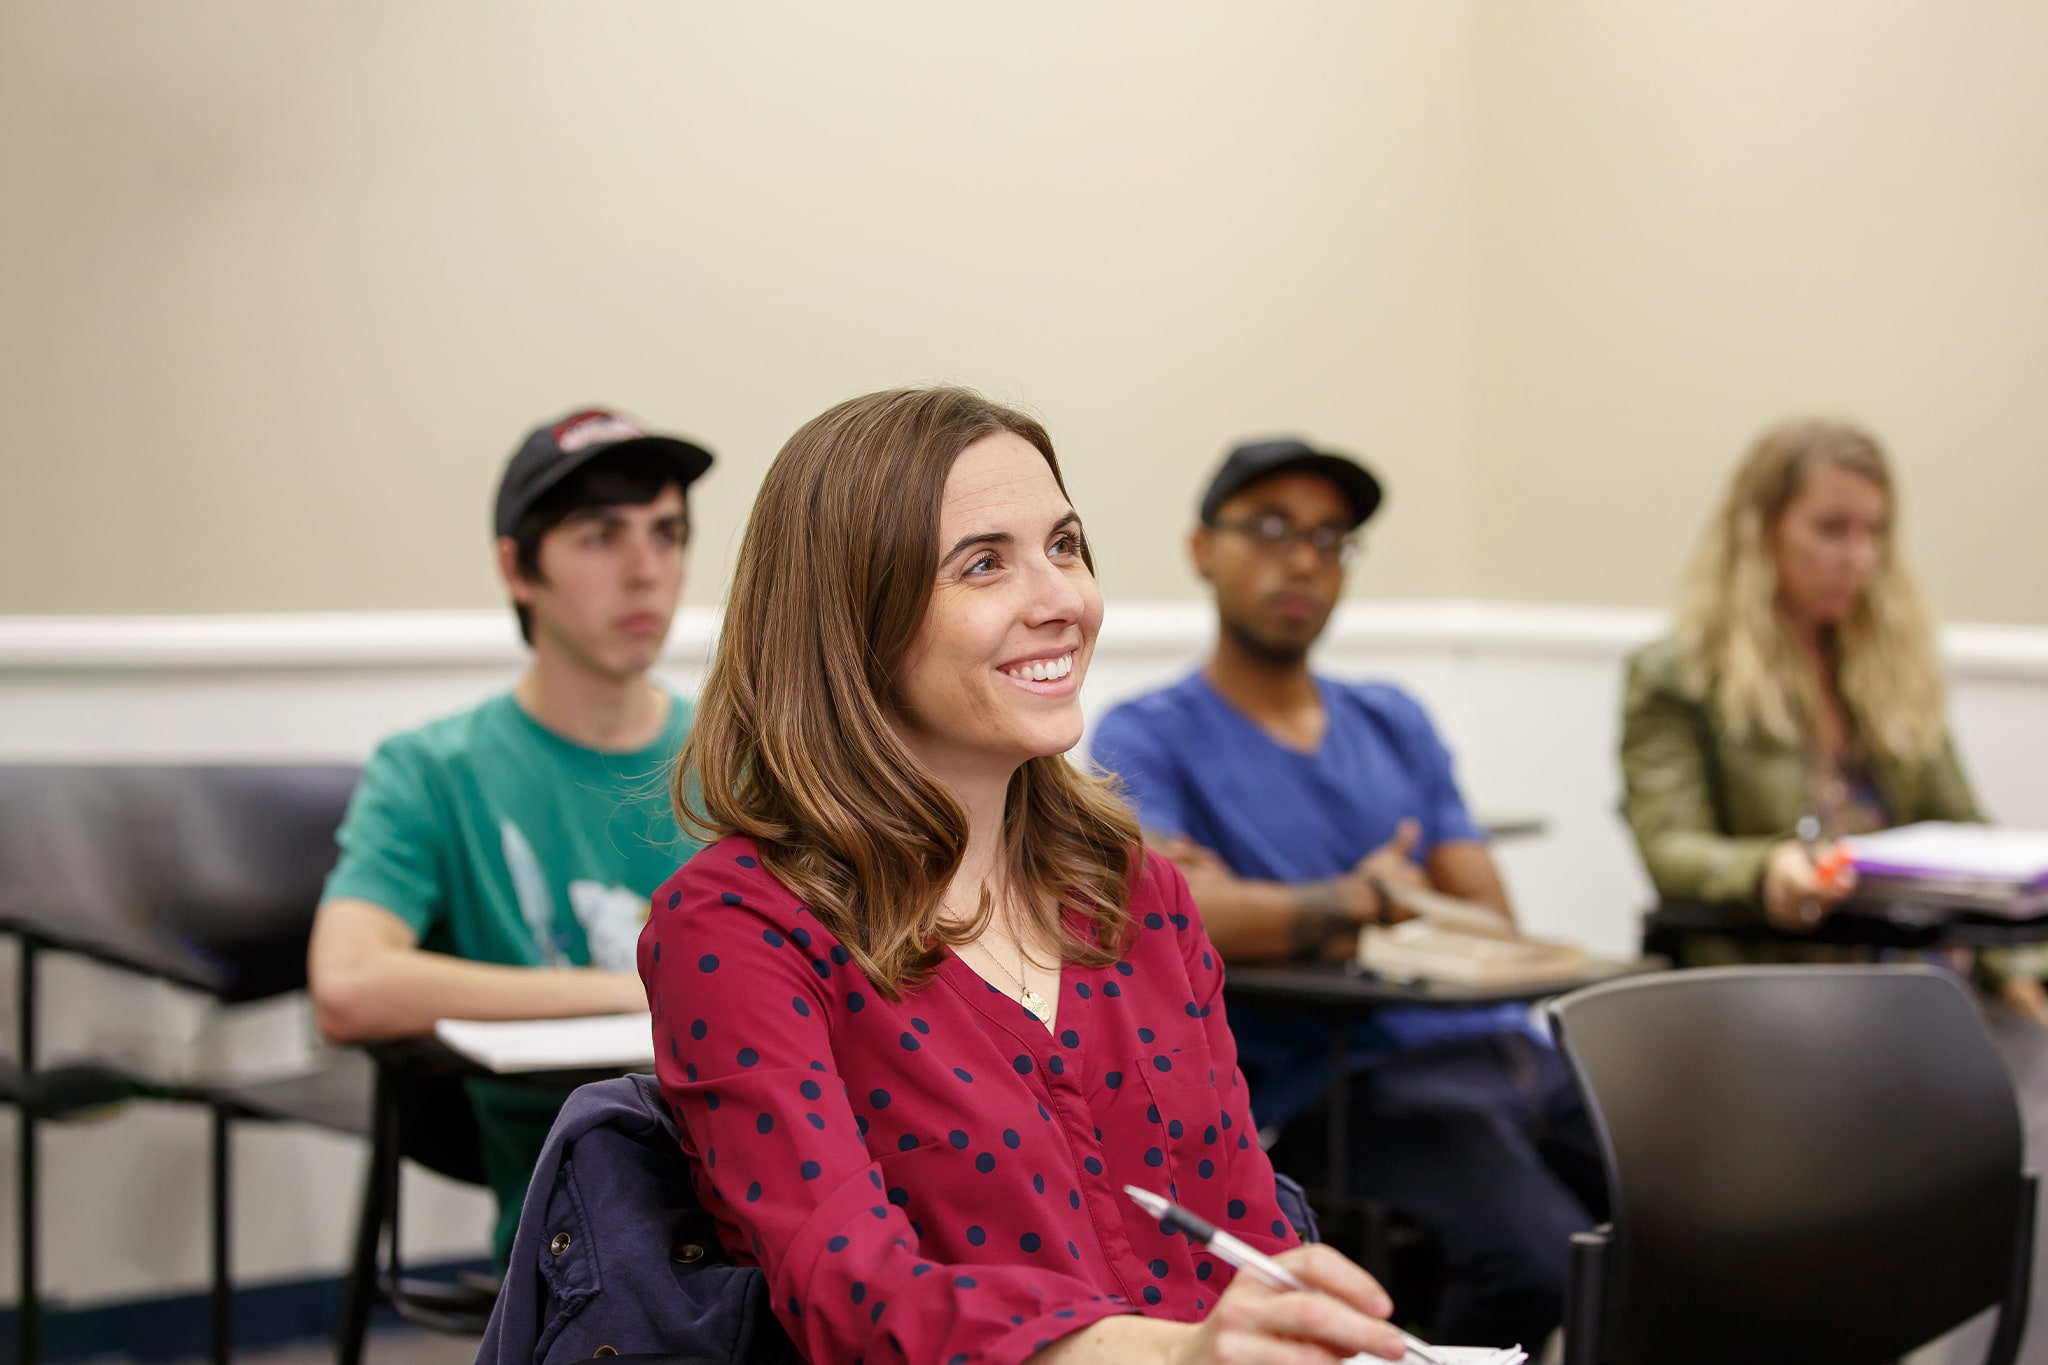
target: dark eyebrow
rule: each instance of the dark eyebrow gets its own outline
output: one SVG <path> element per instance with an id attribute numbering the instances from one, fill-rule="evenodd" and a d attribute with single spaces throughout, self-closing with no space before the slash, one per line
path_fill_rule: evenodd
<path id="1" fill-rule="evenodd" d="M 1014 537 L 1004 532 L 972 533 L 962 538 L 941 558 L 940 567 L 944 567 L 969 548 L 982 545 L 1006 547 L 1014 543 Z M 1079 528 L 1080 520 L 1077 513 L 1070 508 L 1064 515 L 1054 522 L 1047 534 L 1070 528 Z"/>
<path id="2" fill-rule="evenodd" d="M 964 537 L 953 546 L 942 559 L 939 566 L 943 567 L 951 562 L 966 550 L 981 545 L 1004 547 L 1013 543 L 1013 537 L 1006 533 L 976 533 Z"/>
<path id="3" fill-rule="evenodd" d="M 593 505 L 574 509 L 563 517 L 563 523 L 615 523 L 625 521 L 628 510 L 647 505 L 643 503 L 614 503 Z M 688 508 L 686 504 L 672 513 L 665 514 L 657 519 L 656 524 L 689 524 Z"/>

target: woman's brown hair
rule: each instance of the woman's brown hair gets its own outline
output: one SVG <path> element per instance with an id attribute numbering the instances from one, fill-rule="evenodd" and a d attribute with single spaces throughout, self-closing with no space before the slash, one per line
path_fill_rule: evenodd
<path id="1" fill-rule="evenodd" d="M 937 575 L 939 522 L 945 484 L 957 455 L 983 437 L 1009 431 L 1039 450 L 1065 493 L 1051 441 L 1040 423 L 961 388 L 935 387 L 878 392 L 843 402 L 805 424 L 786 443 L 767 472 L 745 530 L 715 654 L 672 783 L 678 818 L 692 833 L 711 839 L 742 835 L 757 841 L 761 861 L 852 952 L 862 969 L 889 999 L 929 978 L 947 944 L 971 941 L 993 911 L 986 895 L 971 922 L 941 922 L 942 896 L 966 849 L 965 813 L 904 745 L 888 721 L 893 678 L 924 619 Z M 1013 775 L 1007 791 L 1001 881 L 1043 941 L 1058 944 L 1065 959 L 1099 966 L 1114 960 L 1124 940 L 1139 833 L 1134 817 L 1107 785 L 1055 755 L 1030 759 Z M 1079 915 L 1078 927 L 1061 917 L 1062 904 Z"/>

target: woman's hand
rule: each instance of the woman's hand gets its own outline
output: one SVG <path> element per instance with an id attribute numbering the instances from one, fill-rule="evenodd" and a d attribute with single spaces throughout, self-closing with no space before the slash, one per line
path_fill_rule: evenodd
<path id="1" fill-rule="evenodd" d="M 1028 1365 L 1296 1365 L 1332 1365 L 1362 1352 L 1397 1362 L 1407 1354 L 1401 1334 L 1386 1321 L 1392 1301 L 1372 1277 L 1327 1245 L 1292 1248 L 1274 1259 L 1321 1293 L 1306 1294 L 1269 1288 L 1239 1271 L 1202 1323 L 1186 1323 L 1127 1313 L 1105 1318 L 1047 1346 L 1028 1358 Z"/>
<path id="2" fill-rule="evenodd" d="M 1999 988 L 2000 999 L 2014 1012 L 2040 1026 L 2048 1027 L 2048 991 L 2040 980 L 2024 974 L 2017 974 L 2003 981 Z"/>
<path id="3" fill-rule="evenodd" d="M 1819 925 L 1826 914 L 1854 890 L 1857 879 L 1853 868 L 1844 866 L 1832 876 L 1822 876 L 1804 844 L 1797 840 L 1785 840 L 1769 848 L 1762 876 L 1761 893 L 1767 920 L 1776 927 L 1795 932 L 1809 932 Z"/>
<path id="4" fill-rule="evenodd" d="M 1362 1353 L 1398 1361 L 1407 1353 L 1401 1334 L 1385 1320 L 1392 1312 L 1391 1299 L 1369 1274 L 1329 1246 L 1317 1244 L 1295 1248 L 1274 1258 L 1321 1293 L 1307 1294 L 1270 1288 L 1240 1270 L 1197 1330 L 1172 1358 L 1176 1365 L 1321 1365 Z"/>

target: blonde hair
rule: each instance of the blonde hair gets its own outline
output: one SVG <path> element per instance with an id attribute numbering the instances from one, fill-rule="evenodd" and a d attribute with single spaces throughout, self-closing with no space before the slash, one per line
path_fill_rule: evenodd
<path id="1" fill-rule="evenodd" d="M 713 839 L 742 834 L 758 842 L 761 862 L 835 934 L 888 999 L 928 978 L 947 944 L 969 943 L 986 927 L 994 906 L 986 894 L 968 923 L 942 922 L 942 897 L 967 848 L 966 814 L 903 743 L 889 722 L 893 678 L 921 627 L 935 584 L 942 493 L 956 457 L 975 441 L 1007 430 L 1040 451 L 1064 493 L 1053 445 L 1040 423 L 964 389 L 941 387 L 874 393 L 839 404 L 804 425 L 786 443 L 768 470 L 744 532 L 719 641 L 672 784 L 678 818 L 693 832 Z M 1006 803 L 1001 880 L 1042 942 L 1058 945 L 1064 959 L 1099 966 L 1115 961 L 1128 929 L 1128 895 L 1141 841 L 1135 818 L 1107 785 L 1056 755 L 1029 759 L 1010 779 Z"/>
<path id="2" fill-rule="evenodd" d="M 1803 663 L 1778 602 L 1778 579 L 1769 535 L 1818 464 L 1831 463 L 1870 479 L 1886 492 L 1891 514 L 1873 575 L 1862 597 L 1834 629 L 1837 687 L 1866 747 L 1899 761 L 1921 761 L 1938 751 L 1944 734 L 1943 683 L 1929 610 L 1898 546 L 1895 485 L 1883 450 L 1871 435 L 1844 422 L 1803 418 L 1766 430 L 1735 470 L 1719 507 L 1703 533 L 1683 581 L 1675 632 L 1686 685 L 1703 696 L 1712 691 L 1720 722 L 1733 734 L 1758 732 L 1787 743 L 1802 743 L 1823 703 L 1810 669 Z"/>

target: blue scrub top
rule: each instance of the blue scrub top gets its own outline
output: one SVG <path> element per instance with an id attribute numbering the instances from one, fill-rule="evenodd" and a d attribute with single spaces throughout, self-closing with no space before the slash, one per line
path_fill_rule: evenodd
<path id="1" fill-rule="evenodd" d="M 1180 834 L 1213 851 L 1240 877 L 1295 883 L 1341 876 L 1391 837 L 1404 817 L 1421 825 L 1414 856 L 1421 860 L 1440 843 L 1484 840 L 1456 787 L 1451 757 L 1419 703 L 1392 684 L 1316 680 L 1329 721 L 1317 750 L 1306 754 L 1281 745 L 1217 693 L 1200 671 L 1178 683 L 1119 705 L 1101 720 L 1092 746 L 1095 762 L 1121 779 L 1144 827 L 1159 834 Z M 1283 1124 L 1315 1100 L 1327 1085 L 1328 1032 L 1321 1024 L 1263 1011 L 1241 1010 L 1230 1015 L 1260 1124 Z M 1527 1009 L 1512 1005 L 1462 1009 L 1385 1009 L 1353 1030 L 1353 1068 L 1362 1068 L 1394 1051 L 1528 1027 Z"/>

